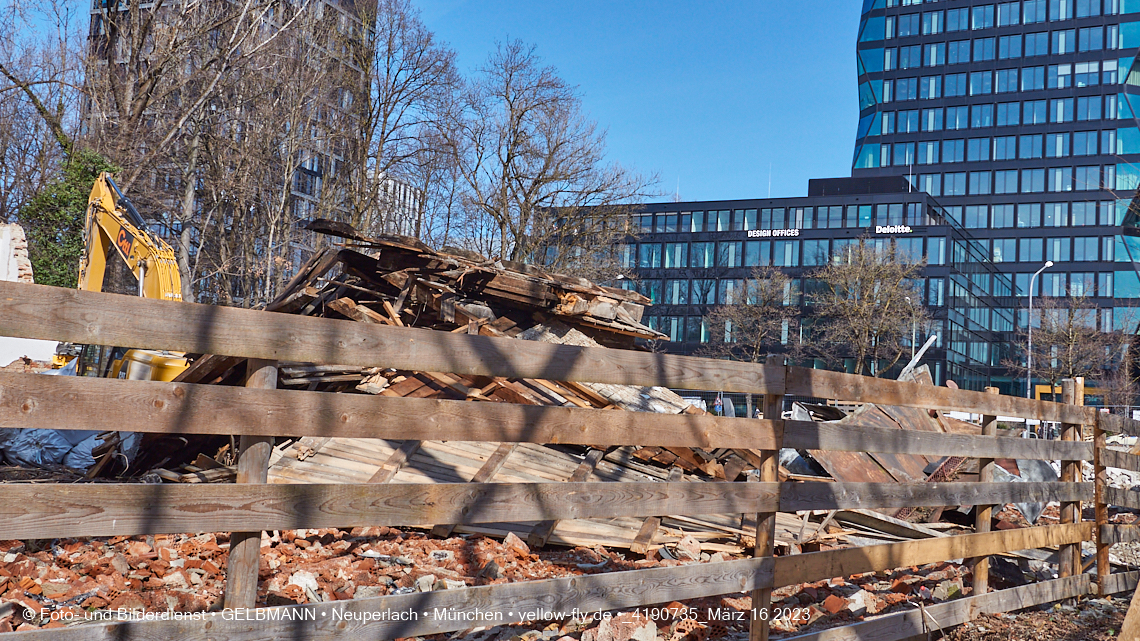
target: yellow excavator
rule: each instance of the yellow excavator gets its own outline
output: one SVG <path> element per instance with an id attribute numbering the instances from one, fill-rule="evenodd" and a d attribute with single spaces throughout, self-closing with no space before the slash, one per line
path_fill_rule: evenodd
<path id="1" fill-rule="evenodd" d="M 117 256 L 137 281 L 137 294 L 142 297 L 181 302 L 181 281 L 174 252 L 168 243 L 148 231 L 144 221 L 130 200 L 124 196 L 109 173 L 103 172 L 94 183 L 89 199 L 84 230 L 85 252 L 80 264 L 78 289 L 90 291 L 102 291 L 112 256 Z M 182 354 L 159 351 L 89 345 L 73 346 L 62 343 L 52 364 L 61 368 L 78 355 L 76 375 L 127 379 L 171 381 L 188 366 Z"/>

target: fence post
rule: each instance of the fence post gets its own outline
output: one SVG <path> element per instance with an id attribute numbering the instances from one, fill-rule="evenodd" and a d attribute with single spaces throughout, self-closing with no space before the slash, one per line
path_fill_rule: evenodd
<path id="1" fill-rule="evenodd" d="M 232 532 L 230 538 L 230 549 L 228 558 L 224 604 L 224 608 L 253 608 L 256 603 L 260 547 L 262 532 Z M 241 435 L 236 483 L 267 484 L 268 467 L 274 438 Z M 265 389 L 276 389 L 278 372 L 275 361 L 256 359 L 248 359 L 245 387 Z"/>
<path id="2" fill-rule="evenodd" d="M 988 592 L 988 557 L 973 558 L 973 596 L 983 595 Z M 975 530 L 978 534 L 991 531 L 992 513 L 993 505 L 976 505 Z M 979 458 L 979 481 L 984 483 L 993 482 L 994 466 L 994 460 L 990 458 Z M 982 415 L 982 436 L 997 437 L 997 415 Z M 985 387 L 985 393 L 996 395 L 1000 393 L 997 387 Z"/>
<path id="3" fill-rule="evenodd" d="M 1105 542 L 1103 529 L 1108 523 L 1108 506 L 1106 502 L 1105 491 L 1107 484 L 1107 477 L 1103 459 L 1103 453 L 1107 447 L 1106 436 L 1101 426 L 1099 411 L 1094 426 L 1094 483 L 1096 554 L 1098 592 L 1100 596 L 1106 596 L 1106 582 L 1111 571 L 1110 560 L 1111 543 Z"/>
<path id="4" fill-rule="evenodd" d="M 1060 551 L 1059 578 L 1078 575 L 1082 573 L 1081 547 L 1078 543 L 1061 546 Z M 1083 406 L 1084 400 L 1084 377 L 1062 379 L 1062 399 L 1065 404 Z M 1071 524 L 1081 522 L 1081 503 L 1077 502 L 1062 502 L 1061 507 L 1060 520 L 1061 524 Z M 1077 461 L 1061 461 L 1061 481 L 1072 483 L 1081 482 L 1081 463 Z M 1078 423 L 1062 423 L 1061 441 L 1080 441 L 1082 425 Z"/>
<path id="5" fill-rule="evenodd" d="M 771 587 L 751 591 L 752 608 L 749 641 L 765 641 L 769 639 Z M 774 548 L 776 521 L 776 512 L 757 513 L 756 540 L 754 550 L 754 558 L 769 557 L 774 554 Z M 782 419 L 784 396 L 782 392 L 786 379 L 786 370 L 783 355 L 768 355 L 765 365 L 785 367 L 779 385 L 781 393 L 766 392 L 763 399 L 763 411 L 764 419 L 778 421 Z M 779 481 L 778 473 L 780 444 L 782 440 L 782 427 L 778 427 L 776 449 L 759 452 L 761 458 L 759 481 L 775 483 Z"/>

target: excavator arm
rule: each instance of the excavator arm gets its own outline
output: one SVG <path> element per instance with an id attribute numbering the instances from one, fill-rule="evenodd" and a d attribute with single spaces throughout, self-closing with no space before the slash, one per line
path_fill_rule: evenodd
<path id="1" fill-rule="evenodd" d="M 174 252 L 166 242 L 146 230 L 145 223 L 129 200 L 122 194 L 109 173 L 104 172 L 94 183 L 89 200 L 85 225 L 85 255 L 81 258 L 78 289 L 101 292 L 108 262 L 115 253 L 125 263 L 139 281 L 139 296 L 164 300 L 182 301 L 181 281 Z"/>

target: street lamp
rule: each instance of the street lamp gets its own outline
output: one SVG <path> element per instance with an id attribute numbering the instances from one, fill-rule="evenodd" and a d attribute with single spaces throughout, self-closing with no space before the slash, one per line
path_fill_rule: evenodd
<path id="1" fill-rule="evenodd" d="M 913 308 L 913 306 L 910 310 L 912 318 L 912 337 L 911 344 L 912 350 L 911 361 L 915 360 L 914 359 L 916 346 L 916 320 Z M 910 297 L 904 297 L 909 306 L 911 305 L 911 301 Z"/>
<path id="2" fill-rule="evenodd" d="M 1034 273 L 1030 280 L 1028 302 L 1029 315 L 1027 320 L 1028 330 L 1027 369 L 1027 398 L 1033 399 L 1032 381 L 1031 383 L 1033 361 L 1032 346 L 1032 315 L 1033 289 L 1036 278 L 1046 269 L 1053 266 L 1053 261 L 1046 261 L 1044 265 Z"/>

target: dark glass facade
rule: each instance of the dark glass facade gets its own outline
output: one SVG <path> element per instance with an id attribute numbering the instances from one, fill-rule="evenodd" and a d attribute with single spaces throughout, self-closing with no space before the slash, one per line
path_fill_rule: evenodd
<path id="1" fill-rule="evenodd" d="M 962 388 L 979 390 L 992 383 L 1011 393 L 1010 381 L 1001 372 L 1000 361 L 1009 356 L 1008 332 L 1012 332 L 1016 315 L 1013 284 L 990 259 L 990 249 L 959 226 L 931 196 L 913 189 L 898 177 L 883 179 L 834 179 L 810 181 L 809 197 L 649 204 L 633 219 L 638 236 L 624 248 L 623 266 L 638 277 L 636 284 L 626 280 L 626 287 L 635 287 L 653 301 L 644 322 L 670 337 L 670 352 L 692 353 L 705 344 L 726 339 L 703 318 L 716 305 L 745 303 L 744 282 L 757 266 L 776 266 L 798 281 L 799 296 L 786 303 L 799 307 L 801 316 L 810 317 L 811 272 L 842 252 L 843 245 L 865 237 L 875 244 L 893 244 L 900 252 L 927 263 L 919 286 L 934 322 L 918 331 L 917 344 L 921 345 L 932 334 L 939 338 L 922 362 L 928 364 L 938 385 L 951 378 Z"/>
<path id="2" fill-rule="evenodd" d="M 1049 259 L 1055 263 L 1038 279 L 1035 296 L 1085 296 L 1099 309 L 1097 322 L 1106 330 L 1122 326 L 1140 300 L 1140 284 L 1134 262 L 1140 260 L 1140 241 L 1131 233 L 1135 217 L 1127 214 L 1140 184 L 1140 134 L 1134 114 L 1140 106 L 1140 69 L 1135 60 L 1140 44 L 1140 3 L 1135 0 L 1024 0 L 1016 2 L 866 0 L 863 9 L 857 45 L 860 115 L 851 175 L 858 177 L 901 176 L 942 203 L 948 217 L 967 229 L 1000 270 L 1011 277 L 1018 310 L 1025 308 L 1031 275 Z M 1024 328 L 1028 316 L 1020 311 L 1016 322 Z"/>

